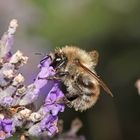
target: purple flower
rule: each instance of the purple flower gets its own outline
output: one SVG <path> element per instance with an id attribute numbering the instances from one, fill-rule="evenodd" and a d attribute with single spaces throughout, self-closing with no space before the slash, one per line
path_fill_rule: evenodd
<path id="1" fill-rule="evenodd" d="M 2 120 L 1 118 L 0 123 L 0 131 L 2 135 L 0 135 L 0 140 L 1 139 L 4 139 L 10 137 L 11 136 L 12 128 L 12 120 L 10 119 L 6 119 Z M 5 136 L 4 137 L 4 135 L 5 135 Z"/>
<path id="2" fill-rule="evenodd" d="M 43 117 L 40 122 L 32 126 L 28 131 L 30 135 L 32 135 L 36 136 L 41 134 L 41 132 L 47 132 L 47 135 L 50 136 L 54 135 L 58 130 L 57 126 L 58 116 L 57 116 L 59 112 L 63 112 L 65 107 L 64 108 L 64 104 L 59 102 L 64 96 L 63 92 L 60 90 L 59 85 L 60 83 L 57 81 L 56 80 L 53 84 L 53 86 L 49 93 L 48 92 L 45 101 L 45 103 L 40 109 L 37 113 L 38 115 L 40 114 L 41 116 L 41 113 Z M 38 87 L 38 89 L 42 88 L 42 85 L 45 85 L 47 81 L 46 79 L 43 79 L 44 78 L 53 74 L 54 74 L 54 71 L 52 67 L 48 65 L 51 63 L 49 58 L 46 59 L 44 59 L 42 63 L 38 66 L 41 68 L 41 72 L 38 75 L 35 81 L 36 87 Z M 34 132 L 34 131 L 36 131 L 35 135 Z M 42 79 L 38 79 L 38 78 L 42 78 Z"/>
<path id="3" fill-rule="evenodd" d="M 57 117 L 58 112 L 63 112 L 64 110 L 64 104 L 59 103 L 58 100 L 61 100 L 64 96 L 64 95 L 60 89 L 59 88 L 59 83 L 57 82 L 55 82 L 53 87 L 49 93 L 48 94 L 45 100 L 44 109 L 46 112 L 47 113 L 43 120 L 40 122 L 40 126 L 42 131 L 46 131 L 48 136 L 52 136 L 53 135 L 58 131 L 57 125 L 58 119 L 58 115 Z"/>
<path id="4" fill-rule="evenodd" d="M 28 90 L 25 95 L 20 102 L 20 105 L 25 105 L 29 104 L 33 102 L 38 98 L 41 87 L 42 88 L 47 84 L 48 80 L 44 79 L 47 77 L 54 74 L 53 66 L 52 68 L 50 65 L 51 61 L 49 58 L 47 59 L 42 63 L 39 65 L 40 69 L 41 69 L 38 75 L 37 76 L 37 77 L 34 82 L 32 88 L 28 88 Z"/>
<path id="5" fill-rule="evenodd" d="M 43 61 L 37 66 L 41 69 L 37 77 L 34 82 L 35 87 L 40 90 L 40 89 L 46 85 L 48 81 L 49 80 L 44 79 L 49 76 L 54 75 L 54 70 L 52 66 L 50 66 L 51 62 L 50 58 L 46 58 L 46 60 L 44 57 Z"/>
<path id="6" fill-rule="evenodd" d="M 59 83 L 57 82 L 56 82 L 51 90 L 48 94 L 45 100 L 45 102 L 44 106 L 47 112 L 50 111 L 52 114 L 54 116 L 58 114 L 58 112 L 63 112 L 64 110 L 64 104 L 62 104 L 58 103 L 58 100 L 61 100 L 64 96 L 63 92 L 61 91 L 59 87 Z"/>
<path id="7" fill-rule="evenodd" d="M 58 120 L 58 117 L 56 116 L 54 116 L 50 114 L 48 114 L 40 123 L 40 127 L 42 131 L 47 131 L 48 136 L 52 136 L 53 135 L 57 132 L 58 132 L 57 124 Z"/>

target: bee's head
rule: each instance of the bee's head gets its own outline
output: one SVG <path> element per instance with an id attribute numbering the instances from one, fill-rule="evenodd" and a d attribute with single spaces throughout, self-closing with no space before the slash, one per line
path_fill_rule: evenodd
<path id="1" fill-rule="evenodd" d="M 67 62 L 67 58 L 63 52 L 59 50 L 58 52 L 57 49 L 54 53 L 50 53 L 49 55 L 52 61 L 51 66 L 55 69 L 59 69 L 63 67 L 65 67 L 65 66 Z"/>

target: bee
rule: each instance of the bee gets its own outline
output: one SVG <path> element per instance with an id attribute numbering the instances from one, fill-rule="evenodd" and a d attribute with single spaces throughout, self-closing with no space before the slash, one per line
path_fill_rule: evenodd
<path id="1" fill-rule="evenodd" d="M 100 92 L 100 87 L 102 87 L 109 95 L 113 96 L 110 90 L 107 86 L 99 77 L 96 73 L 95 70 L 96 64 L 97 66 L 99 54 L 96 50 L 89 52 L 86 51 L 74 46 L 64 46 L 66 47 L 56 49 L 55 51 L 50 53 L 48 56 L 51 60 L 51 65 L 54 69 L 55 71 L 55 75 L 47 77 L 47 79 L 53 80 L 58 79 L 56 80 L 61 80 L 64 85 L 66 88 L 65 98 L 63 100 L 69 107 L 73 107 L 76 111 L 82 111 L 86 110 L 91 107 L 95 104 L 99 96 Z"/>

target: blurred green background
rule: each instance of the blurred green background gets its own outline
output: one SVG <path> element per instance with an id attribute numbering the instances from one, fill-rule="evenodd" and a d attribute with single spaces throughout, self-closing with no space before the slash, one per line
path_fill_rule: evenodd
<path id="1" fill-rule="evenodd" d="M 11 0 L 13 5 L 10 5 L 8 0 L 5 0 L 5 2 L 1 1 L 1 4 L 5 3 L 6 8 L 8 4 L 11 10 L 8 9 L 0 10 L 1 21 L 4 17 L 3 12 L 9 11 L 8 18 L 4 18 L 5 23 L 14 17 L 20 19 L 22 32 L 20 28 L 16 38 L 23 38 L 23 43 L 20 42 L 20 39 L 16 43 L 16 47 L 20 44 L 31 59 L 30 64 L 34 61 L 33 57 L 37 60 L 34 66 L 38 63 L 40 58 L 37 56 L 33 56 L 33 52 L 47 52 L 48 50 L 52 50 L 56 47 L 68 45 L 74 45 L 89 51 L 96 49 L 100 55 L 99 63 L 96 69 L 97 72 L 107 84 L 110 88 L 114 95 L 114 97 L 107 96 L 103 90 L 101 90 L 101 94 L 99 99 L 95 106 L 83 113 L 75 112 L 74 110 L 66 108 L 66 111 L 59 116 L 64 120 L 64 127 L 66 132 L 70 123 L 75 117 L 79 117 L 83 122 L 83 127 L 79 133 L 84 135 L 89 140 L 140 140 L 140 98 L 134 85 L 136 80 L 140 77 L 140 0 L 31 0 L 25 1 Z M 4 31 L 2 27 L 0 27 L 1 33 Z M 31 73 L 33 73 L 31 69 Z"/>

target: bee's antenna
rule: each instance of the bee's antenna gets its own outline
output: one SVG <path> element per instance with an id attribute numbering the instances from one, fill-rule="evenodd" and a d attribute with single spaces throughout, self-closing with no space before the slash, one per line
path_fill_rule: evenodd
<path id="1" fill-rule="evenodd" d="M 36 55 L 38 55 L 45 56 L 46 54 L 38 52 L 33 53 Z"/>
<path id="2" fill-rule="evenodd" d="M 44 55 L 42 53 L 36 52 L 33 54 L 38 55 Z"/>

